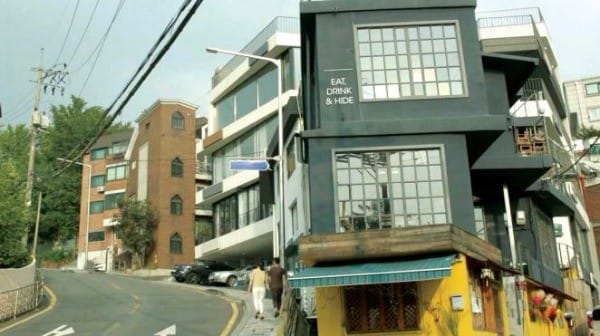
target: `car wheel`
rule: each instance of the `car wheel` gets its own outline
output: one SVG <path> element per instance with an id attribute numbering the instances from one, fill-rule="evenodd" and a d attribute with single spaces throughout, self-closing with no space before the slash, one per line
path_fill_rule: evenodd
<path id="1" fill-rule="evenodd" d="M 228 286 L 231 287 L 235 287 L 237 283 L 237 278 L 234 276 L 229 276 L 226 281 Z"/>
<path id="2" fill-rule="evenodd" d="M 197 284 L 199 279 L 199 277 L 197 273 L 192 272 L 187 275 L 185 281 L 186 279 L 186 283 L 195 284 Z"/>

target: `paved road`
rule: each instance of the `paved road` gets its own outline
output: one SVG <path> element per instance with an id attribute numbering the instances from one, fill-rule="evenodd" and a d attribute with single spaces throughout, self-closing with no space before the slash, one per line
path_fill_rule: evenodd
<path id="1" fill-rule="evenodd" d="M 46 283 L 56 295 L 57 301 L 53 309 L 34 319 L 4 332 L 1 336 L 60 336 L 73 335 L 77 336 L 88 335 L 100 336 L 105 335 L 117 336 L 172 335 L 220 335 L 229 323 L 233 313 L 232 305 L 221 297 L 209 294 L 197 287 L 164 282 L 157 282 L 115 275 L 99 273 L 90 274 L 54 271 L 44 271 Z"/>

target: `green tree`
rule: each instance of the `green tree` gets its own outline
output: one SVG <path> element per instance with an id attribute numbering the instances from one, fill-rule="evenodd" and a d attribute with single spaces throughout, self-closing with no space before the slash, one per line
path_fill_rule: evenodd
<path id="1" fill-rule="evenodd" d="M 25 182 L 19 172 L 13 159 L 2 160 L 2 166 L 0 170 L 0 268 L 15 267 L 21 267 L 26 265 L 29 260 L 29 256 L 28 251 L 22 240 L 27 231 L 26 223 L 28 216 L 28 211 L 25 205 Z"/>
<path id="2" fill-rule="evenodd" d="M 151 252 L 154 247 L 154 240 L 153 236 L 159 220 L 158 213 L 147 200 L 139 201 L 128 199 L 119 202 L 119 211 L 113 218 L 120 223 L 116 227 L 118 235 L 124 245 L 132 251 L 135 257 L 139 260 L 142 267 L 145 266 L 145 262 L 146 258 Z"/>

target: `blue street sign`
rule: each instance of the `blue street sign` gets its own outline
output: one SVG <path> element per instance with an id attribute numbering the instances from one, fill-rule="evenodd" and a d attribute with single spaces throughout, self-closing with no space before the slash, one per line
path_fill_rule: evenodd
<path id="1" fill-rule="evenodd" d="M 230 169 L 235 170 L 253 170 L 266 171 L 270 169 L 269 164 L 267 160 L 230 160 Z"/>

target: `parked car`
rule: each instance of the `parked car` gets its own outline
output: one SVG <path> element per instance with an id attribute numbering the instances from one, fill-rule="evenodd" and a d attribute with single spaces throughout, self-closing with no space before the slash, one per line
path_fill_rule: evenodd
<path id="1" fill-rule="evenodd" d="M 231 287 L 235 286 L 240 282 L 247 282 L 249 273 L 253 270 L 254 265 L 248 265 L 246 266 L 239 267 L 233 270 L 217 271 L 210 274 L 208 279 L 209 283 L 216 283 L 225 284 Z"/>
<path id="2" fill-rule="evenodd" d="M 197 260 L 192 264 L 180 264 L 174 265 L 171 275 L 173 276 L 176 281 L 197 284 L 208 284 L 208 278 L 211 273 L 217 271 L 233 270 L 233 267 L 225 263 L 213 261 L 201 260 Z"/>

